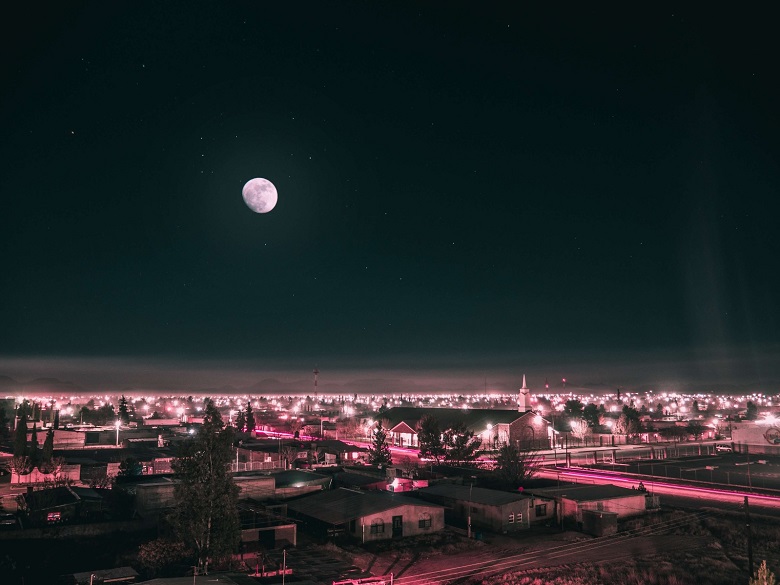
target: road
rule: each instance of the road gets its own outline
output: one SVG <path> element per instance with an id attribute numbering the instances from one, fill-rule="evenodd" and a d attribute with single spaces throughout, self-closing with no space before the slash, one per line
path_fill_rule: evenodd
<path id="1" fill-rule="evenodd" d="M 638 485 L 639 481 L 643 481 L 646 488 L 654 495 L 662 495 L 683 498 L 709 505 L 726 504 L 730 507 L 743 505 L 745 497 L 748 497 L 751 508 L 776 512 L 780 511 L 780 496 L 756 493 L 733 486 L 711 487 L 704 485 L 693 485 L 682 483 L 677 483 L 640 476 L 613 471 L 579 468 L 566 468 L 560 467 L 555 469 L 551 468 L 543 468 L 538 475 L 548 479 L 558 479 L 565 482 L 596 484 L 610 484 L 628 487 L 634 487 Z"/>

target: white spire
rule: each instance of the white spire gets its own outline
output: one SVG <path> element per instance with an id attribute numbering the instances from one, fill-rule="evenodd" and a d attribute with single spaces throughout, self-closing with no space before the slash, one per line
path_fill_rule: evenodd
<path id="1" fill-rule="evenodd" d="M 518 412 L 527 412 L 531 410 L 530 390 L 527 388 L 526 377 L 524 373 L 523 378 L 522 386 L 519 390 L 518 399 Z"/>

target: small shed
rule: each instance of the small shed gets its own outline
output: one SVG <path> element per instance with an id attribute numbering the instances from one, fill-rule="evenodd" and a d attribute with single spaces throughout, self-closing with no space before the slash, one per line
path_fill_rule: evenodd
<path id="1" fill-rule="evenodd" d="M 558 512 L 558 518 L 562 523 L 575 524 L 581 528 L 583 524 L 583 511 L 590 510 L 594 511 L 615 513 L 618 519 L 643 514 L 647 511 L 647 499 L 644 492 L 610 484 L 600 485 L 593 485 L 574 484 L 553 488 L 537 489 L 525 491 L 536 497 L 541 497 L 556 501 Z"/>
<path id="2" fill-rule="evenodd" d="M 376 491 L 358 491 L 341 488 L 306 497 L 289 503 L 288 510 L 290 517 L 301 520 L 308 531 L 319 537 L 350 536 L 363 542 L 405 537 L 437 532 L 444 528 L 444 510 L 443 506 L 386 492 Z"/>

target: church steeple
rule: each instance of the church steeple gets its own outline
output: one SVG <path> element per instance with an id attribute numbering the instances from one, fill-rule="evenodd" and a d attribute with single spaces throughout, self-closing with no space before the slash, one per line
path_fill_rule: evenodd
<path id="1" fill-rule="evenodd" d="M 530 396 L 530 392 L 527 386 L 525 373 L 523 377 L 522 387 L 519 389 L 518 400 L 518 412 L 527 412 L 532 409 L 531 404 Z"/>

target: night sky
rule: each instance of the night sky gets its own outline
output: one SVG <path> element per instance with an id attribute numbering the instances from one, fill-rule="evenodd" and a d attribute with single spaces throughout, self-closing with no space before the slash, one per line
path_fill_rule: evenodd
<path id="1" fill-rule="evenodd" d="M 397 370 L 461 368 L 487 376 L 492 372 L 558 377 L 572 364 L 678 362 L 688 379 L 742 378 L 755 382 L 778 374 L 779 288 L 778 120 L 777 35 L 769 14 L 669 8 L 510 10 L 500 4 L 332 2 L 292 3 L 53 3 L 33 4 L 3 19 L 0 105 L 1 289 L 0 374 L 34 377 L 45 373 L 10 367 L 59 359 L 167 360 L 171 363 L 255 364 L 259 371 Z M 254 214 L 242 201 L 241 188 L 252 177 L 269 178 L 280 192 L 277 207 L 269 214 Z M 620 383 L 605 373 L 605 385 Z"/>

